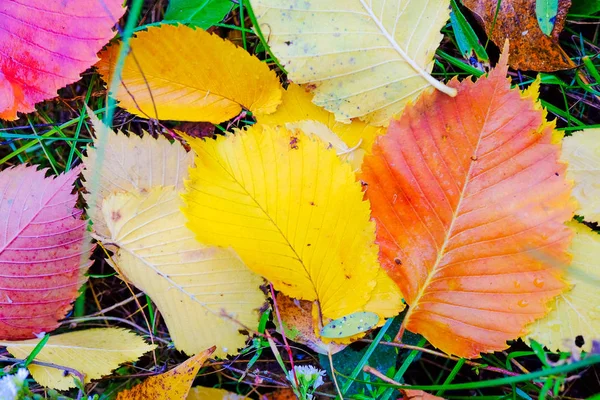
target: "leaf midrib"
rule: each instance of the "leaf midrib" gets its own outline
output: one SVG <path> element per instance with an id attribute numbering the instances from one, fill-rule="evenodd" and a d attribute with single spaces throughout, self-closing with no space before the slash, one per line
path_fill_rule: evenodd
<path id="1" fill-rule="evenodd" d="M 475 162 L 471 161 L 467 172 L 465 181 L 461 190 L 459 200 L 453 214 L 451 222 L 445 236 L 444 241 L 439 251 L 436 259 L 427 277 L 418 294 L 412 302 L 406 316 L 404 321 L 409 321 L 410 314 L 418 305 L 421 298 L 426 292 L 434 277 L 437 273 L 441 262 L 446 253 L 446 249 L 453 235 L 454 224 L 460 215 L 460 211 L 466 190 L 470 182 L 470 178 Z M 494 87 L 494 91 L 489 100 L 488 107 L 480 132 L 477 143 L 474 148 L 474 154 L 477 154 L 489 117 L 492 104 L 498 88 L 498 83 Z"/>
<path id="2" fill-rule="evenodd" d="M 426 71 L 417 64 L 415 60 L 410 57 L 400 46 L 392 35 L 387 30 L 380 19 L 375 16 L 373 9 L 366 4 L 364 0 L 359 0 L 363 8 L 367 13 L 373 22 L 375 23 L 382 34 L 388 41 L 393 49 L 420 75 L 431 85 L 442 92 L 450 96 L 454 97 L 457 93 L 456 89 L 447 86 L 434 78 Z M 399 17 L 397 14 L 396 19 Z"/>
<path id="3" fill-rule="evenodd" d="M 128 248 L 127 243 L 122 242 L 122 239 L 105 237 L 99 234 L 91 234 L 94 238 L 103 242 L 104 243 L 110 243 L 118 246 L 120 251 L 124 251 L 130 254 L 131 256 L 140 261 L 171 285 L 195 303 L 199 305 L 218 318 L 223 319 L 221 314 L 214 311 L 205 303 L 197 299 L 196 295 L 189 292 L 183 287 L 178 284 L 165 273 L 159 269 L 159 265 L 155 265 L 151 263 L 143 256 L 136 253 L 135 251 Z M 125 221 L 121 229 L 137 215 L 137 214 Z M 193 240 L 193 233 L 186 227 L 184 226 L 179 228 L 189 231 L 191 237 Z M 117 271 L 125 278 L 127 276 L 120 271 Z M 158 204 L 152 204 L 151 208 L 155 207 Z M 163 242 L 162 245 L 168 244 L 170 242 Z M 115 263 L 115 269 L 120 268 Z M 109 233 L 113 234 L 109 227 Z M 176 195 L 178 192 L 173 189 Z M 133 285 L 137 286 L 139 285 L 135 284 Z"/>
<path id="4" fill-rule="evenodd" d="M 304 263 L 303 259 L 300 257 L 295 248 L 290 242 L 285 234 L 281 230 L 278 224 L 273 220 L 271 216 L 256 199 L 255 197 L 250 194 L 243 183 L 238 180 L 221 162 L 221 161 L 208 152 L 203 152 L 207 155 L 211 157 L 244 192 L 254 203 L 258 208 L 268 219 L 277 230 L 277 231 L 285 241 L 287 245 L 292 251 L 294 255 L 304 270 L 318 300 L 319 300 L 318 292 L 308 268 Z M 246 153 L 245 143 L 243 143 L 244 150 Z M 261 159 L 262 157 L 262 151 L 261 154 Z"/>
<path id="5" fill-rule="evenodd" d="M 0 248 L 0 257 L 8 247 L 10 245 L 22 234 L 24 230 L 28 228 L 31 224 L 40 214 L 47 206 L 50 201 L 55 198 L 55 197 L 63 188 L 67 184 L 69 180 L 65 179 L 62 185 L 58 187 L 56 191 L 51 195 L 45 203 L 41 204 L 39 208 L 29 221 L 27 221 L 21 229 L 15 232 L 14 236 L 9 240 L 7 240 L 5 246 Z M 44 180 L 49 179 L 57 179 L 56 178 L 44 178 Z M 12 212 L 14 202 L 10 209 Z M 23 184 L 27 183 L 24 179 Z M 60 247 L 58 246 L 52 246 L 55 247 Z"/>

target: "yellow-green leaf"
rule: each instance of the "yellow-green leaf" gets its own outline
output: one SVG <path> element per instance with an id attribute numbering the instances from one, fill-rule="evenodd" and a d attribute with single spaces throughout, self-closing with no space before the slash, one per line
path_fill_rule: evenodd
<path id="1" fill-rule="evenodd" d="M 442 37 L 440 30 L 448 20 L 450 5 L 449 0 L 338 0 L 325 1 L 309 0 L 304 1 L 288 0 L 250 0 L 251 4 L 264 36 L 268 38 L 269 46 L 288 72 L 288 78 L 297 83 L 306 85 L 314 90 L 315 96 L 312 102 L 335 113 L 337 119 L 342 121 L 357 117 L 375 125 L 387 125 L 391 117 L 400 112 L 406 103 L 415 99 L 424 90 L 432 86 L 452 96 L 456 94 L 455 89 L 448 88 L 430 75 L 433 65 L 433 57 Z"/>
<path id="2" fill-rule="evenodd" d="M 572 286 L 570 291 L 561 294 L 555 298 L 551 304 L 553 309 L 548 315 L 529 326 L 530 332 L 529 337 L 548 347 L 552 351 L 560 350 L 567 352 L 572 351 L 577 336 L 581 335 L 585 341 L 583 349 L 587 351 L 591 350 L 592 340 L 598 339 L 600 332 L 600 294 L 597 289 L 600 285 L 600 235 L 583 224 L 576 222 L 570 222 L 569 226 L 576 232 L 570 247 L 570 251 L 573 256 L 572 262 L 567 271 L 566 278 Z"/>
<path id="3" fill-rule="evenodd" d="M 364 201 L 360 183 L 356 182 L 351 166 L 338 158 L 335 152 L 315 136 L 295 135 L 285 128 L 263 125 L 213 140 L 190 140 L 191 147 L 196 153 L 196 168 L 192 168 L 184 197 L 186 204 L 184 211 L 189 220 L 188 226 L 193 230 L 200 241 L 214 245 L 231 246 L 252 270 L 264 276 L 279 290 L 290 297 L 319 302 L 323 318 L 335 319 L 363 309 L 369 300 L 377 281 L 377 274 L 380 269 L 377 259 L 378 248 L 374 243 L 374 226 L 370 218 L 369 203 Z"/>
<path id="4" fill-rule="evenodd" d="M 587 221 L 600 222 L 600 129 L 588 129 L 580 132 L 576 132 L 571 136 L 563 138 L 561 160 L 568 163 L 567 177 L 575 182 L 572 193 L 579 203 L 579 207 L 577 213 L 583 215 Z"/>
<path id="5" fill-rule="evenodd" d="M 166 120 L 205 121 L 217 124 L 236 116 L 244 107 L 257 115 L 272 113 L 281 101 L 281 89 L 277 76 L 267 65 L 231 43 L 205 31 L 184 26 L 161 25 L 139 32 L 130 41 L 131 51 L 125 60 L 120 84 L 113 94 L 123 107 L 129 112 L 142 117 Z M 100 54 L 101 60 L 98 64 L 98 69 L 105 81 L 110 82 L 119 51 L 119 45 L 113 45 Z"/>
<path id="6" fill-rule="evenodd" d="M 141 137 L 131 133 L 127 136 L 121 132 L 116 133 L 102 123 L 89 108 L 88 113 L 95 132 L 94 147 L 88 146 L 87 155 L 83 157 L 84 166 L 83 175 L 88 191 L 94 191 L 95 197 L 89 193 L 84 195 L 89 207 L 86 212 L 94 224 L 93 228 L 96 233 L 105 236 L 109 235 L 101 213 L 102 199 L 117 191 L 132 192 L 145 191 L 157 186 L 173 186 L 178 190 L 183 189 L 183 181 L 188 175 L 188 169 L 193 163 L 193 154 L 188 152 L 178 143 L 171 144 L 166 138 L 160 135 L 155 139 L 146 133 Z M 103 145 L 104 151 L 99 156 L 96 148 L 99 144 Z M 90 205 L 92 197 L 94 202 Z"/>
<path id="7" fill-rule="evenodd" d="M 139 384 L 128 390 L 123 391 L 118 394 L 117 400 L 186 400 L 191 386 L 200 368 L 208 358 L 214 351 L 214 348 L 210 348 L 189 359 L 175 368 L 167 372 L 149 378 Z"/>
<path id="8" fill-rule="evenodd" d="M 354 120 L 350 123 L 343 123 L 335 120 L 334 114 L 312 103 L 313 95 L 305 89 L 298 85 L 291 83 L 283 93 L 282 99 L 282 103 L 274 113 L 258 117 L 258 123 L 284 126 L 309 120 L 318 122 L 323 124 L 339 137 L 348 149 L 357 147 L 370 154 L 373 143 L 376 137 L 385 133 L 383 128 L 371 126 L 358 120 Z"/>
<path id="9" fill-rule="evenodd" d="M 86 383 L 109 374 L 122 363 L 136 361 L 145 353 L 152 350 L 157 346 L 146 343 L 144 339 L 131 331 L 119 328 L 99 328 L 72 332 L 51 336 L 48 341 L 37 355 L 34 360 L 66 367 L 73 369 L 84 375 Z M 28 366 L 33 378 L 41 385 L 59 390 L 65 390 L 76 387 L 73 375 L 64 375 L 64 370 L 33 364 Z M 26 358 L 36 346 L 41 339 L 32 339 L 23 341 L 7 342 L 0 342 L 0 346 L 6 346 L 8 351 L 17 358 Z"/>
<path id="10" fill-rule="evenodd" d="M 194 354 L 213 345 L 217 345 L 216 355 L 236 354 L 238 349 L 245 345 L 246 336 L 240 333 L 239 329 L 258 329 L 258 310 L 265 300 L 261 289 L 262 279 L 247 268 L 231 249 L 205 246 L 196 241 L 192 232 L 185 226 L 186 220 L 180 209 L 183 203 L 179 194 L 173 187 L 157 187 L 144 193 L 119 193 L 111 195 L 104 200 L 102 212 L 111 236 L 106 237 L 96 236 L 99 240 L 116 245 L 114 260 L 116 269 L 128 280 L 151 297 L 164 318 L 176 348 L 190 354 Z"/>

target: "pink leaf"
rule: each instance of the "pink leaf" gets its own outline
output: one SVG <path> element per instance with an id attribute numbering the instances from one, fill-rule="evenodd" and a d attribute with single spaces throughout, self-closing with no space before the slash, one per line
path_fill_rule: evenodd
<path id="1" fill-rule="evenodd" d="M 33 112 L 35 103 L 55 97 L 58 89 L 78 80 L 81 73 L 98 61 L 97 53 L 114 35 L 112 28 L 125 11 L 120 0 L 0 0 L 0 118 L 12 120 L 17 119 L 17 112 Z"/>
<path id="2" fill-rule="evenodd" d="M 78 195 L 72 194 L 73 183 L 80 171 L 76 169 L 56 177 L 45 177 L 45 170 L 38 170 L 33 166 L 27 167 L 23 165 L 0 172 L 0 339 L 8 340 L 33 338 L 36 334 L 53 330 L 70 309 L 71 302 L 77 297 L 79 288 L 86 280 L 85 271 L 90 264 L 89 258 L 92 247 L 86 228 L 86 221 L 81 219 L 82 211 L 74 208 Z"/>

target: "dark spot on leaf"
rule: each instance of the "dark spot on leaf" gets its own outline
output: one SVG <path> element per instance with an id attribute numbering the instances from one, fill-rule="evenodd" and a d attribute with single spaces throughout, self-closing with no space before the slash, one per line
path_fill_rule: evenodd
<path id="1" fill-rule="evenodd" d="M 400 259 L 399 258 L 395 258 L 394 261 L 397 265 L 401 265 L 402 263 Z"/>
<path id="2" fill-rule="evenodd" d="M 298 140 L 298 138 L 296 137 L 292 137 L 290 140 L 290 148 L 293 149 L 298 149 L 298 144 L 297 146 Z"/>
<path id="3" fill-rule="evenodd" d="M 555 176 L 559 176 L 559 173 L 557 172 L 556 171 Z"/>
<path id="4" fill-rule="evenodd" d="M 292 41 L 285 41 L 284 43 L 288 46 L 290 46 L 292 43 Z"/>
<path id="5" fill-rule="evenodd" d="M 585 341 L 582 335 L 578 335 L 575 339 L 575 344 L 576 346 L 581 348 L 585 343 Z"/>
<path id="6" fill-rule="evenodd" d="M 469 158 L 473 161 L 477 161 L 477 159 L 478 159 L 476 155 L 474 155 Z"/>
<path id="7" fill-rule="evenodd" d="M 116 221 L 120 220 L 122 216 L 121 217 L 120 211 L 113 211 L 111 215 L 111 219 L 116 222 Z"/>

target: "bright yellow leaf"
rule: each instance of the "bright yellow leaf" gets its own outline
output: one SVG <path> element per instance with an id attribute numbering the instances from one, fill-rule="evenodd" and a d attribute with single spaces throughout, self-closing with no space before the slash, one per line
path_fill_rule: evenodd
<path id="1" fill-rule="evenodd" d="M 395 316 L 406 307 L 402 300 L 402 295 L 397 285 L 381 267 L 376 274 L 376 284 L 375 288 L 371 294 L 371 296 L 364 309 L 364 311 L 369 311 L 380 315 L 382 319 L 378 326 L 383 325 L 385 321 L 383 319 Z"/>
<path id="2" fill-rule="evenodd" d="M 113 259 L 117 270 L 128 280 L 151 297 L 164 318 L 176 348 L 190 354 L 194 354 L 210 346 L 217 345 L 216 355 L 222 357 L 228 354 L 237 354 L 237 350 L 245 345 L 246 336 L 239 333 L 240 329 L 256 330 L 258 325 L 258 310 L 266 300 L 259 287 L 263 282 L 262 278 L 249 270 L 233 251 L 223 248 L 205 246 L 196 241 L 192 232 L 185 226 L 186 220 L 180 209 L 183 202 L 178 192 L 172 187 L 159 187 L 144 193 L 116 193 L 104 199 L 102 212 L 111 236 L 106 237 L 96 236 L 100 241 L 117 245 Z"/>
<path id="3" fill-rule="evenodd" d="M 265 115 L 261 116 L 257 119 L 259 123 L 284 126 L 291 123 L 295 123 L 309 120 L 319 122 L 327 126 L 345 144 L 346 148 L 358 148 L 370 153 L 374 141 L 377 136 L 384 134 L 384 129 L 372 126 L 358 120 L 353 120 L 350 124 L 340 122 L 335 120 L 335 115 L 328 111 L 312 103 L 313 95 L 300 86 L 292 83 L 288 87 L 283 93 L 282 103 L 273 114 Z"/>
<path id="4" fill-rule="evenodd" d="M 250 0 L 251 4 L 261 29 L 271 48 L 288 73 L 288 78 L 296 83 L 307 84 L 315 92 L 314 103 L 333 112 L 338 120 L 343 121 L 358 117 L 374 125 L 387 125 L 392 116 L 399 113 L 406 103 L 415 99 L 424 90 L 432 86 L 452 96 L 456 94 L 455 89 L 447 87 L 431 76 L 435 51 L 443 37 L 440 30 L 449 18 L 450 0 L 336 0 L 326 1 L 308 0 L 304 1 L 288 0 Z"/>
<path id="5" fill-rule="evenodd" d="M 374 244 L 374 226 L 370 218 L 369 203 L 364 201 L 360 183 L 356 181 L 351 166 L 338 158 L 335 152 L 314 136 L 294 135 L 285 128 L 263 125 L 213 140 L 190 140 L 191 147 L 196 153 L 196 168 L 192 168 L 184 197 L 186 204 L 184 211 L 189 220 L 188 226 L 195 232 L 198 240 L 214 245 L 231 246 L 252 270 L 264 276 L 279 290 L 290 297 L 319 302 L 323 317 L 335 319 L 363 309 L 369 300 L 376 284 L 379 267 L 377 259 L 378 249 Z"/>
<path id="6" fill-rule="evenodd" d="M 125 60 L 120 85 L 113 95 L 128 112 L 142 117 L 166 120 L 205 121 L 217 124 L 236 116 L 244 107 L 257 115 L 272 113 L 281 101 L 281 88 L 276 74 L 264 63 L 232 43 L 198 28 L 194 29 L 183 25 L 160 25 L 138 33 L 130 40 L 131 52 Z M 98 69 L 105 81 L 110 82 L 119 51 L 119 45 L 113 45 L 100 54 L 101 60 L 98 64 Z"/>
<path id="7" fill-rule="evenodd" d="M 366 151 L 359 147 L 360 141 L 355 147 L 351 148 L 325 125 L 316 121 L 306 120 L 304 121 L 294 122 L 285 124 L 285 127 L 289 130 L 296 133 L 297 135 L 303 133 L 309 135 L 315 135 L 329 146 L 335 150 L 340 159 L 349 163 L 352 165 L 354 171 L 359 171 Z"/>
<path id="8" fill-rule="evenodd" d="M 117 400 L 186 400 L 192 384 L 200 368 L 208 358 L 214 352 L 215 348 L 210 348 L 189 359 L 175 368 L 165 373 L 151 377 L 139 384 L 128 390 L 123 391 L 118 394 Z"/>
<path id="9" fill-rule="evenodd" d="M 77 331 L 51 336 L 34 360 L 66 367 L 73 369 L 84 375 L 86 383 L 109 374 L 122 363 L 137 361 L 144 354 L 152 350 L 157 346 L 145 342 L 143 338 L 130 331 L 120 328 L 102 328 Z M 33 377 L 40 385 L 59 390 L 65 390 L 76 387 L 72 374 L 65 376 L 63 370 L 34 364 L 27 366 Z M 6 346 L 8 351 L 17 358 L 26 358 L 32 351 L 41 339 L 32 339 L 23 341 L 5 342 L 0 342 L 0 346 Z"/>
<path id="10" fill-rule="evenodd" d="M 249 397 L 239 395 L 220 388 L 211 388 L 198 386 L 191 389 L 187 397 L 187 400 L 245 400 Z"/>
<path id="11" fill-rule="evenodd" d="M 376 285 L 367 304 L 363 307 L 362 311 L 372 312 L 379 315 L 379 321 L 372 329 L 383 326 L 388 318 L 398 315 L 405 307 L 399 287 L 393 281 L 381 267 L 377 272 L 376 277 Z M 345 337 L 333 339 L 321 337 L 320 332 L 322 327 L 326 324 L 330 323 L 333 319 L 323 317 L 320 324 L 318 309 L 313 308 L 312 312 L 313 316 L 313 322 L 314 334 L 323 342 L 323 346 L 331 345 L 331 341 L 341 346 L 343 344 L 347 345 L 352 343 L 365 336 L 368 331 Z"/>
<path id="12" fill-rule="evenodd" d="M 91 110 L 87 110 L 95 132 L 94 147 L 88 146 L 87 155 L 82 158 L 85 165 L 83 174 L 88 192 L 95 192 L 95 197 L 89 193 L 84 195 L 89 207 L 86 212 L 94 224 L 93 228 L 96 233 L 105 236 L 109 235 L 101 213 L 102 199 L 117 191 L 131 192 L 144 191 L 156 186 L 168 186 L 173 185 L 178 190 L 183 189 L 183 181 L 188 175 L 188 169 L 193 163 L 193 154 L 188 152 L 178 143 L 171 144 L 166 138 L 160 135 L 155 139 L 148 134 L 141 137 L 131 133 L 127 136 L 120 132 L 116 133 L 102 123 Z M 99 155 L 97 148 L 100 144 L 105 150 Z"/>
<path id="13" fill-rule="evenodd" d="M 567 177 L 575 182 L 572 193 L 579 203 L 579 208 L 577 213 L 583 215 L 587 221 L 600 222 L 600 129 L 588 129 L 581 132 L 576 132 L 571 136 L 563 138 L 561 160 L 568 163 Z"/>
<path id="14" fill-rule="evenodd" d="M 529 326 L 530 332 L 529 337 L 548 347 L 552 351 L 559 350 L 567 352 L 571 352 L 577 336 L 581 335 L 585 341 L 584 350 L 590 351 L 593 339 L 598 339 L 600 332 L 600 295 L 598 291 L 600 284 L 600 235 L 583 224 L 571 221 L 568 225 L 574 229 L 575 235 L 569 249 L 573 256 L 572 262 L 566 274 L 566 278 L 572 286 L 571 290 L 556 297 L 551 304 L 553 309 L 548 315 Z"/>

